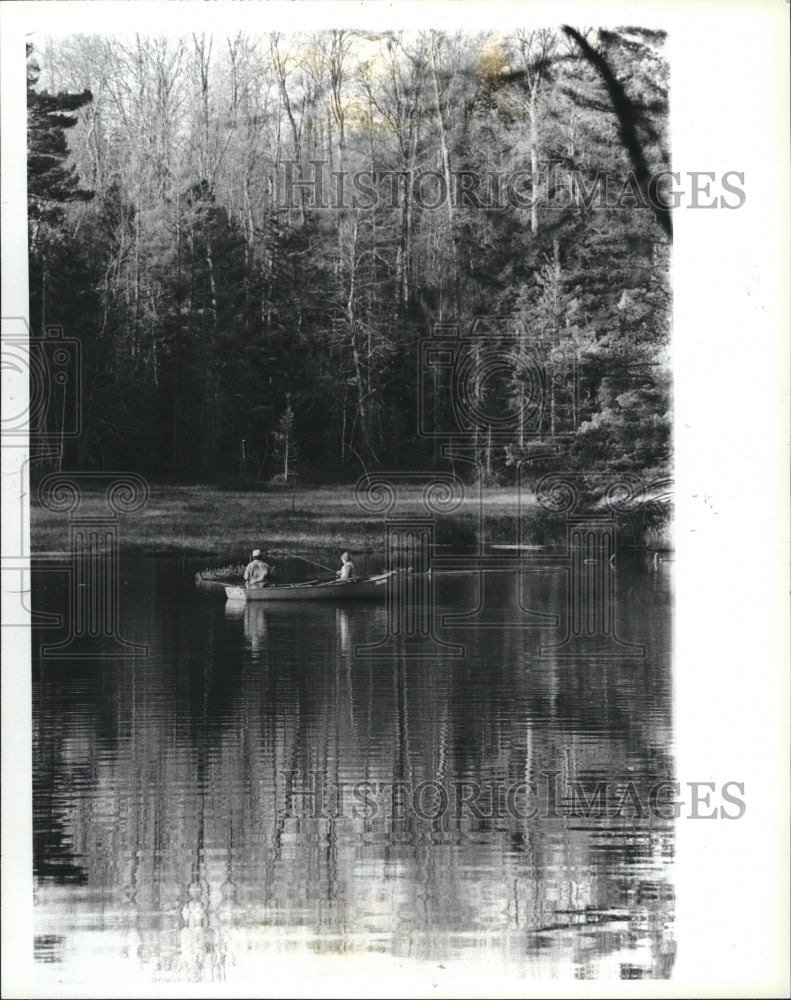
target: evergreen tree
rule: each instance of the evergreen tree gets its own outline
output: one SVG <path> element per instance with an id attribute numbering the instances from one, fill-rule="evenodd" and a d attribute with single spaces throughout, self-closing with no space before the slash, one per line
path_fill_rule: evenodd
<path id="1" fill-rule="evenodd" d="M 302 469 L 349 480 L 365 466 L 440 467 L 442 442 L 417 432 L 419 345 L 435 325 L 487 316 L 511 316 L 512 372 L 499 383 L 481 384 L 480 393 L 504 392 L 519 413 L 539 369 L 546 387 L 537 424 L 516 423 L 507 449 L 478 435 L 478 472 L 504 480 L 514 476 L 514 462 L 567 431 L 560 461 L 578 468 L 666 471 L 669 461 L 669 237 L 644 193 L 646 175 L 667 167 L 667 73 L 662 34 L 632 28 L 595 34 L 545 30 L 506 36 L 437 32 L 359 37 L 344 32 L 272 37 L 267 44 L 239 35 L 222 47 L 211 40 L 60 41 L 52 47 L 59 80 L 76 92 L 53 95 L 38 87 L 38 68 L 29 60 L 31 315 L 35 328 L 58 321 L 84 339 L 87 418 L 80 463 L 109 467 L 120 460 L 154 476 L 211 478 L 239 473 L 265 479 L 282 470 L 283 414 L 292 410 L 287 439 L 298 441 Z M 432 402 L 438 417 L 451 419 L 452 399 Z M 99 193 L 91 204 L 88 177 Z"/>

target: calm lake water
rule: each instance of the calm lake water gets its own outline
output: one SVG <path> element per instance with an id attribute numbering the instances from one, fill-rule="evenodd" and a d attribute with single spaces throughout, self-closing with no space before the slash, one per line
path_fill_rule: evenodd
<path id="1" fill-rule="evenodd" d="M 674 777 L 671 663 L 672 567 L 635 556 L 617 562 L 615 601 L 620 639 L 646 647 L 644 657 L 621 647 L 621 656 L 552 649 L 565 635 L 566 574 L 549 568 L 534 572 L 441 575 L 433 580 L 434 630 L 440 642 L 385 641 L 389 611 L 378 604 L 235 605 L 194 585 L 193 575 L 206 561 L 142 558 L 121 560 L 118 627 L 125 640 L 147 645 L 148 654 L 133 659 L 36 657 L 33 664 L 35 957 L 42 982 L 251 981 L 274 957 L 298 962 L 315 955 L 380 956 L 444 966 L 456 961 L 487 962 L 516 976 L 665 978 L 674 962 L 673 822 L 662 816 L 660 782 Z M 62 574 L 43 568 L 34 574 L 34 607 L 63 614 L 69 593 Z M 34 651 L 65 636 L 57 627 L 34 631 Z M 558 627 L 539 615 L 563 612 Z M 357 559 L 358 571 L 380 568 Z"/>

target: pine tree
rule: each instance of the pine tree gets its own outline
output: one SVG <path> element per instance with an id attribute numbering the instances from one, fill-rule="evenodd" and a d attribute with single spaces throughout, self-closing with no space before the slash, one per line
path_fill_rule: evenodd
<path id="1" fill-rule="evenodd" d="M 78 94 L 60 93 L 56 95 L 35 89 L 41 70 L 33 58 L 33 46 L 28 44 L 27 48 L 28 172 L 28 214 L 31 231 L 31 251 L 35 251 L 39 243 L 41 228 L 46 226 L 56 229 L 64 222 L 64 206 L 73 202 L 88 202 L 93 196 L 93 192 L 82 188 L 73 166 L 68 163 L 69 151 L 65 132 L 77 123 L 76 112 L 94 99 L 89 89 Z"/>

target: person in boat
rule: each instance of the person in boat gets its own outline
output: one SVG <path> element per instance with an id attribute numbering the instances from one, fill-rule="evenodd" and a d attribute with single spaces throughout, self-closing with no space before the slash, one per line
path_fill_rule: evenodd
<path id="1" fill-rule="evenodd" d="M 341 557 L 342 565 L 340 569 L 336 573 L 339 582 L 344 582 L 350 580 L 355 574 L 353 561 L 352 563 L 348 552 L 344 552 Z"/>
<path id="2" fill-rule="evenodd" d="M 259 589 L 268 585 L 271 572 L 270 566 L 261 559 L 261 552 L 259 548 L 252 551 L 252 559 L 245 569 L 244 574 L 244 581 L 247 589 Z"/>

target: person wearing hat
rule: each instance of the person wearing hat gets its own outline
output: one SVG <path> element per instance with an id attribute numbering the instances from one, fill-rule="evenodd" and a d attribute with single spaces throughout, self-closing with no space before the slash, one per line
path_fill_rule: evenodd
<path id="1" fill-rule="evenodd" d="M 270 568 L 268 564 L 261 560 L 261 550 L 256 548 L 252 553 L 252 560 L 245 569 L 244 574 L 245 585 L 247 589 L 259 589 L 266 586 L 269 582 Z"/>
<path id="2" fill-rule="evenodd" d="M 342 563 L 342 568 L 335 572 L 339 582 L 346 582 L 354 576 L 354 566 L 351 560 L 348 552 L 344 552 L 341 557 Z"/>

